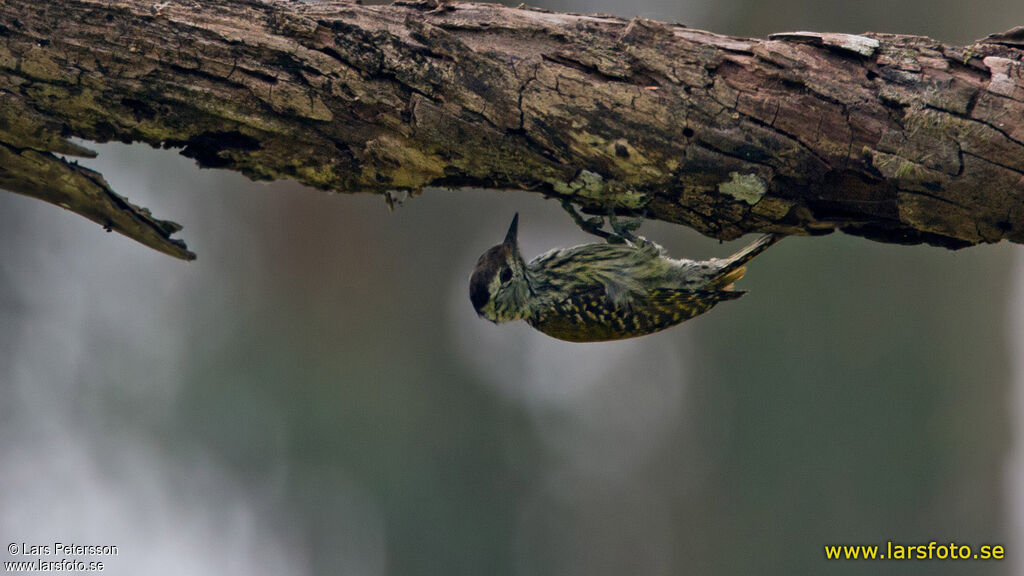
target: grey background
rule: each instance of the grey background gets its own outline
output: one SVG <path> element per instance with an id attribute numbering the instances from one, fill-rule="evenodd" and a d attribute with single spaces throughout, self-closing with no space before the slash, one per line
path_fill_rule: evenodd
<path id="1" fill-rule="evenodd" d="M 257 184 L 229 172 L 202 170 L 170 151 L 100 144 L 98 160 L 88 162 L 133 201 L 185 225 L 184 235 L 200 258 L 190 265 L 162 256 L 60 209 L 16 195 L 0 196 L 0 542 L 115 544 L 121 554 L 105 560 L 108 574 L 578 575 L 1021 574 L 1024 463 L 1019 421 L 1024 411 L 1024 261 L 1020 247 L 1004 244 L 959 251 L 881 245 L 850 237 L 789 238 L 756 261 L 742 285 L 751 294 L 668 332 L 619 344 L 573 345 L 554 341 L 521 325 L 494 326 L 475 317 L 467 298 L 467 279 L 478 254 L 501 239 L 513 211 L 521 212 L 520 237 L 528 258 L 552 247 L 587 241 L 553 202 L 523 193 L 430 190 L 390 214 L 379 197 L 327 195 L 291 183 Z M 978 2 L 684 2 L 547 2 L 548 9 L 651 17 L 743 36 L 797 29 L 918 33 L 960 43 L 1024 23 L 1024 6 L 1005 0 Z M 824 544 L 886 542 L 1004 544 L 1010 560 L 1001 562 L 827 563 Z M 722 256 L 743 243 L 719 244 L 682 228 L 651 223 L 643 231 L 678 257 Z"/>

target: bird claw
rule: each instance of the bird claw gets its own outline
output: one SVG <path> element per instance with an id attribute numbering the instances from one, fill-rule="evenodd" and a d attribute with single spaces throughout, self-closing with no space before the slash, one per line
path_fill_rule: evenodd
<path id="1" fill-rule="evenodd" d="M 604 221 L 603 217 L 591 217 L 583 220 L 582 226 L 584 230 L 592 234 L 598 234 L 596 235 L 608 234 L 601 230 L 604 225 Z"/>
<path id="2" fill-rule="evenodd" d="M 569 199 L 562 198 L 561 203 L 563 208 L 583 231 L 601 238 L 612 244 L 641 243 L 645 240 L 633 234 L 642 224 L 644 220 L 644 215 L 620 221 L 612 208 L 608 209 L 607 216 L 597 216 L 589 218 L 583 218 Z M 613 232 L 604 230 L 606 219 Z"/>
<path id="3" fill-rule="evenodd" d="M 608 215 L 608 219 L 611 227 L 614 233 L 613 236 L 617 241 L 616 243 L 636 243 L 640 240 L 632 233 L 640 228 L 644 220 L 643 216 L 628 219 L 624 221 L 618 219 L 613 210 L 609 208 Z"/>
<path id="4" fill-rule="evenodd" d="M 588 233 L 606 239 L 610 238 L 611 234 L 603 230 L 604 221 L 604 217 L 583 218 L 568 199 L 561 199 L 561 207 L 566 211 L 581 230 Z"/>

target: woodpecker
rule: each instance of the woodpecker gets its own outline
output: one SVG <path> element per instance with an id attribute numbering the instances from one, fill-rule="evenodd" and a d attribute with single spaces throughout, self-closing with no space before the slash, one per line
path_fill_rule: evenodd
<path id="1" fill-rule="evenodd" d="M 733 283 L 743 277 L 747 262 L 784 237 L 776 234 L 766 234 L 728 258 L 699 261 L 669 258 L 659 245 L 613 225 L 619 234 L 602 233 L 609 243 L 593 243 L 546 252 L 526 264 L 517 243 L 518 212 L 513 219 L 503 242 L 487 250 L 479 259 L 470 280 L 470 299 L 478 315 L 495 323 L 524 320 L 534 328 L 554 338 L 575 342 L 593 342 L 626 339 L 660 331 L 706 312 L 721 301 L 736 299 L 745 293 L 733 289 Z"/>

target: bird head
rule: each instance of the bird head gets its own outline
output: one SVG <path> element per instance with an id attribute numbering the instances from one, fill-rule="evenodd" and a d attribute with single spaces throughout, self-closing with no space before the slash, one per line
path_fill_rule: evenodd
<path id="1" fill-rule="evenodd" d="M 513 219 L 503 242 L 487 250 L 479 259 L 470 280 L 470 299 L 478 315 L 497 323 L 525 318 L 528 312 L 527 303 L 531 292 L 525 263 L 521 255 L 517 242 L 518 212 Z"/>

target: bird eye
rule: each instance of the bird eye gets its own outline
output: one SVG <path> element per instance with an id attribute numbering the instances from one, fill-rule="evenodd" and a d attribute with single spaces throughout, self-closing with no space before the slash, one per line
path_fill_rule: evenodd
<path id="1" fill-rule="evenodd" d="M 500 272 L 500 280 L 503 284 L 509 282 L 512 278 L 513 274 L 511 268 L 508 266 L 503 266 Z"/>

